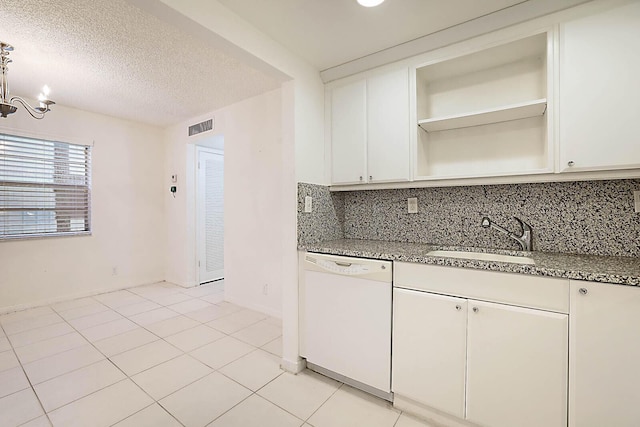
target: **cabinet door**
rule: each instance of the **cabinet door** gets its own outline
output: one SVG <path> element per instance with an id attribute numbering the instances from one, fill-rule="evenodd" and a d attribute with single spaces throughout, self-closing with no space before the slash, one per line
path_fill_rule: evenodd
<path id="1" fill-rule="evenodd" d="M 396 288 L 394 292 L 393 328 L 392 391 L 398 394 L 460 418 L 464 417 L 464 371 L 466 352 L 466 299 L 461 299 Z"/>
<path id="2" fill-rule="evenodd" d="M 371 78 L 367 82 L 367 152 L 368 178 L 369 182 L 409 181 L 410 177 L 410 148 L 409 125 L 409 88 L 408 69 L 404 69 Z"/>
<path id="3" fill-rule="evenodd" d="M 638 386 L 640 382 L 640 369 L 638 365 L 640 358 L 640 288 L 627 286 L 571 281 L 570 324 L 570 392 L 569 419 L 571 427 L 599 427 L 603 426 L 632 427 L 640 425 L 640 406 L 638 402 Z"/>
<path id="4" fill-rule="evenodd" d="M 333 89 L 331 96 L 331 132 L 332 164 L 332 184 L 351 184 L 365 182 L 366 178 L 366 81 L 363 80 Z"/>
<path id="5" fill-rule="evenodd" d="M 469 300 L 467 348 L 467 384 L 466 419 L 474 423 L 494 427 L 554 427 L 567 425 L 567 407 L 568 315 L 497 304 Z"/>
<path id="6" fill-rule="evenodd" d="M 560 167 L 562 171 L 577 171 L 634 168 L 640 167 L 640 119 L 640 85 L 638 81 L 640 68 L 640 2 L 631 2 L 606 11 L 562 24 L 560 28 L 560 108 L 559 112 L 560 140 Z"/>

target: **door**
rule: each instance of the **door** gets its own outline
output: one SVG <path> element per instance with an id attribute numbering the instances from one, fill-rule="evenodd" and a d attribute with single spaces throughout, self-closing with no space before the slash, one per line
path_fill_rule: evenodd
<path id="1" fill-rule="evenodd" d="M 498 427 L 558 427 L 567 425 L 568 337 L 568 315 L 492 303 L 469 300 L 467 339 L 467 389 L 466 420 L 485 426 Z"/>
<path id="2" fill-rule="evenodd" d="M 224 278 L 224 201 L 223 197 L 224 181 L 224 158 L 221 152 L 198 147 L 197 154 L 198 169 L 197 194 L 198 226 L 197 236 L 199 273 L 199 284 Z"/>
<path id="3" fill-rule="evenodd" d="M 570 285 L 571 292 L 570 297 L 570 366 L 571 370 L 569 415 L 570 427 L 599 427 L 603 426 L 632 427 L 640 425 L 640 405 L 638 405 L 638 386 L 640 382 L 640 370 L 637 365 L 640 358 L 640 289 L 635 286 L 628 286 L 572 281 Z"/>
<path id="4" fill-rule="evenodd" d="M 437 295 L 423 292 L 394 288 L 394 301 L 392 391 L 397 394 L 411 399 L 460 418 L 464 418 L 467 299 Z"/>
<path id="5" fill-rule="evenodd" d="M 640 85 L 638 81 L 640 68 L 640 2 L 630 2 L 599 13 L 564 23 L 560 27 L 560 108 L 559 112 L 560 142 L 560 171 L 574 171 L 619 169 L 640 167 L 640 145 L 637 138 L 640 133 Z"/>
<path id="6" fill-rule="evenodd" d="M 331 116 L 332 184 L 352 184 L 366 182 L 366 143 L 367 137 L 366 126 L 366 81 L 362 80 L 351 84 L 333 89 L 331 93 Z"/>
<path id="7" fill-rule="evenodd" d="M 367 177 L 369 182 L 381 182 L 408 181 L 410 177 L 409 92 L 409 81 L 407 68 L 371 78 L 367 81 Z"/>

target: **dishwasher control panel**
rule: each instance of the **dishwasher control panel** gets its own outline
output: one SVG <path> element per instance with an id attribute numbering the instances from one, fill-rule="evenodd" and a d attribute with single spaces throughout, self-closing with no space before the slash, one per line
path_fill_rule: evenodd
<path id="1" fill-rule="evenodd" d="M 307 253 L 305 257 L 305 269 L 320 272 L 349 276 L 356 276 L 381 281 L 391 281 L 392 275 L 392 263 L 388 261 L 384 261 L 319 254 Z"/>

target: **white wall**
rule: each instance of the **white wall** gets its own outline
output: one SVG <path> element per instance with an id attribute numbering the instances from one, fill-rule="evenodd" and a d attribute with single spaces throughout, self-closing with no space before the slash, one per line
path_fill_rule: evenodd
<path id="1" fill-rule="evenodd" d="M 206 40 L 240 58 L 264 72 L 281 79 L 283 74 L 292 79 L 295 102 L 291 104 L 292 111 L 283 110 L 284 114 L 291 114 L 294 120 L 295 130 L 291 136 L 295 138 L 295 167 L 296 179 L 300 181 L 321 184 L 329 184 L 329 177 L 325 174 L 324 131 L 324 86 L 318 70 L 254 27 L 216 0 L 162 0 L 158 2 L 151 2 L 147 0 L 129 0 L 134 4 L 170 22 L 183 30 L 191 33 L 198 37 L 202 37 L 202 29 L 209 29 L 215 35 Z M 270 73 L 269 67 L 276 71 Z"/>
<path id="2" fill-rule="evenodd" d="M 282 189 L 285 169 L 282 163 L 282 137 L 281 114 L 282 102 L 281 89 L 236 104 L 226 109 L 225 125 L 225 187 L 225 299 L 280 317 L 282 313 L 282 293 L 283 271 L 281 248 L 283 240 L 282 230 L 285 225 L 283 221 L 285 208 Z M 262 293 L 266 284 L 269 294 Z"/>
<path id="3" fill-rule="evenodd" d="M 0 312 L 15 308 L 164 280 L 163 260 L 165 249 L 163 192 L 169 190 L 162 185 L 164 147 L 162 143 L 162 131 L 154 127 L 56 105 L 44 120 L 34 120 L 20 109 L 18 113 L 0 120 L 0 132 L 10 133 L 14 132 L 77 143 L 94 144 L 92 155 L 92 236 L 86 236 L 9 241 L 0 242 Z M 117 268 L 117 275 L 113 275 L 113 267 Z"/>
<path id="4" fill-rule="evenodd" d="M 224 187 L 225 223 L 225 298 L 238 304 L 278 316 L 282 314 L 282 291 L 283 269 L 281 248 L 283 244 L 283 228 L 290 228 L 283 199 L 283 182 L 287 168 L 283 166 L 282 115 L 282 90 L 276 90 L 177 125 L 167 130 L 165 135 L 166 151 L 165 182 L 175 172 L 179 177 L 177 198 L 166 195 L 168 249 L 166 258 L 167 280 L 185 286 L 194 286 L 197 282 L 196 238 L 195 225 L 195 145 L 216 135 L 224 135 L 225 153 Z M 215 117 L 215 131 L 194 137 L 187 137 L 187 125 Z M 263 294 L 264 284 L 268 285 L 268 295 Z"/>
<path id="5" fill-rule="evenodd" d="M 195 27 L 208 30 L 213 34 L 212 43 L 216 40 L 226 49 L 239 56 L 256 58 L 290 77 L 292 81 L 283 83 L 281 95 L 282 113 L 279 119 L 282 125 L 280 163 L 271 165 L 270 173 L 282 173 L 282 180 L 279 187 L 282 216 L 279 222 L 272 224 L 281 237 L 279 247 L 274 244 L 271 248 L 272 253 L 280 259 L 282 281 L 272 285 L 280 287 L 282 294 L 283 340 L 283 366 L 289 370 L 297 370 L 301 368 L 298 349 L 298 293 L 297 270 L 296 213 L 297 181 L 301 181 L 319 184 L 328 184 L 329 180 L 325 167 L 324 128 L 324 86 L 317 70 L 262 33 L 215 0 L 204 2 L 200 0 L 162 0 L 158 2 L 134 0 L 135 4 L 186 31 L 191 31 L 195 36 L 202 37 L 202 31 L 194 31 Z M 236 283 L 236 286 L 247 286 L 247 290 L 239 292 L 248 298 L 247 303 L 258 300 L 260 296 L 247 294 L 263 290 L 250 284 Z M 254 281 L 261 282 L 270 277 L 263 272 L 254 270 Z M 246 247 L 254 245 L 259 236 L 244 236 L 250 239 L 239 243 Z M 228 150 L 232 142 L 225 133 L 225 162 L 229 163 Z M 173 214 L 168 223 L 176 225 L 173 221 L 181 216 L 180 207 Z M 225 252 L 227 276 L 230 274 L 229 255 Z M 177 255 L 180 269 L 186 263 L 181 255 Z M 244 126 L 250 127 L 254 125 L 249 118 L 245 118 Z M 170 236 L 170 240 L 180 245 L 179 238 Z M 159 9 L 158 4 L 170 7 L 169 11 Z M 192 231 L 186 229 L 187 235 Z"/>

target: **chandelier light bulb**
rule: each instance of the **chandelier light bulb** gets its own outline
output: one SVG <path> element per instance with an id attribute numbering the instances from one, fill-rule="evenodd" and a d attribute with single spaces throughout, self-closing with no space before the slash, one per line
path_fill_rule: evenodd
<path id="1" fill-rule="evenodd" d="M 34 108 L 25 100 L 18 96 L 9 96 L 8 65 L 11 61 L 8 55 L 15 49 L 10 44 L 0 41 L 0 118 L 6 118 L 17 111 L 18 104 L 22 105 L 31 116 L 36 119 L 42 119 L 47 112 L 50 111 L 50 106 L 56 103 L 48 98 L 50 90 L 46 84 L 38 97 L 39 106 Z"/>
<path id="2" fill-rule="evenodd" d="M 359 4 L 365 7 L 374 7 L 380 5 L 385 0 L 357 0 Z"/>

